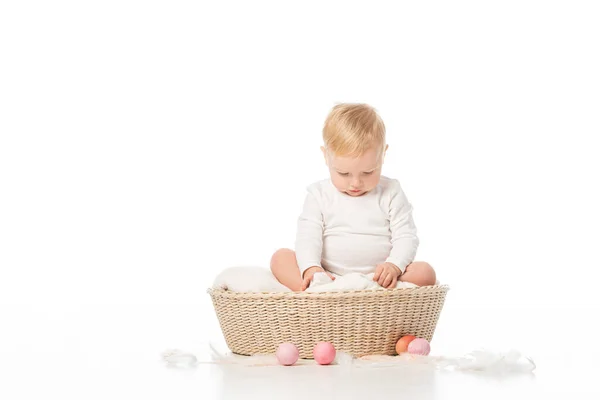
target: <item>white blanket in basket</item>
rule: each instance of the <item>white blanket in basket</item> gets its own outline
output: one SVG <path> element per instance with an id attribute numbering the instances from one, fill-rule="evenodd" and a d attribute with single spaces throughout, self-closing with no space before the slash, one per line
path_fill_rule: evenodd
<path id="1" fill-rule="evenodd" d="M 214 281 L 213 288 L 217 288 L 239 292 L 290 292 L 290 289 L 278 282 L 269 269 L 261 267 L 232 267 L 225 270 L 218 275 Z M 355 290 L 383 290 L 384 288 L 372 280 L 374 273 L 366 274 L 353 273 L 342 276 L 335 275 L 336 279 L 332 281 L 325 273 L 318 273 L 314 275 L 313 280 L 306 292 L 321 292 Z M 417 285 L 405 282 L 398 282 L 395 288 L 405 288 L 416 287 Z"/>

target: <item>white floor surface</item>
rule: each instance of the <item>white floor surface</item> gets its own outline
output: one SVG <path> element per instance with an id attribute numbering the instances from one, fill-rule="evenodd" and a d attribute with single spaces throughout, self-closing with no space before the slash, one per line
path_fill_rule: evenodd
<path id="1" fill-rule="evenodd" d="M 224 344 L 209 301 L 194 305 L 94 305 L 63 307 L 2 306 L 2 327 L 0 347 L 0 399 L 28 399 L 52 396 L 63 399 L 276 399 L 343 399 L 385 396 L 414 399 L 462 399 L 466 398 L 515 399 L 554 394 L 596 399 L 600 398 L 598 382 L 600 353 L 593 337 L 571 336 L 564 328 L 576 324 L 582 332 L 595 332 L 591 316 L 599 310 L 580 308 L 576 312 L 547 307 L 532 309 L 493 309 L 463 308 L 450 304 L 445 309 L 432 344 L 432 355 L 461 355 L 478 347 L 501 349 L 515 348 L 532 357 L 538 366 L 533 374 L 507 377 L 406 367 L 384 368 L 362 368 L 342 366 L 249 367 L 245 366 L 204 364 L 190 370 L 168 368 L 161 361 L 161 354 L 165 349 L 176 348 L 194 353 L 201 361 L 211 361 L 208 344 L 213 343 L 221 349 Z M 494 315 L 493 323 L 478 323 L 490 314 Z M 523 326 L 521 331 L 502 327 Z"/>

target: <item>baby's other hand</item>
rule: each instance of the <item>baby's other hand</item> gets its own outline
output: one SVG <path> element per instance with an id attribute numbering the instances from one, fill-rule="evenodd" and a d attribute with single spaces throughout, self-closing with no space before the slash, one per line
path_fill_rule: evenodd
<path id="1" fill-rule="evenodd" d="M 380 285 L 385 288 L 395 288 L 396 285 L 399 278 L 402 274 L 400 268 L 393 264 L 388 262 L 376 265 L 376 270 L 373 279 L 375 281 Z"/>
<path id="2" fill-rule="evenodd" d="M 302 287 L 302 291 L 304 291 L 309 287 L 313 277 L 315 273 L 324 272 L 333 280 L 335 280 L 335 277 L 333 275 L 326 271 L 321 267 L 317 266 L 314 266 L 307 269 L 304 274 L 303 282 Z"/>

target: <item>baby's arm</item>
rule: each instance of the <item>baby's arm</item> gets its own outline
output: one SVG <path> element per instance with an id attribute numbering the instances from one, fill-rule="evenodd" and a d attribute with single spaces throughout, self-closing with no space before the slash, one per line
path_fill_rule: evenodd
<path id="1" fill-rule="evenodd" d="M 321 267 L 321 260 L 323 240 L 323 218 L 320 205 L 314 193 L 309 190 L 305 199 L 302 212 L 298 219 L 295 247 L 297 261 L 301 276 L 304 278 L 304 274 L 306 270 L 312 267 Z"/>
<path id="2" fill-rule="evenodd" d="M 389 256 L 386 261 L 396 266 L 404 273 L 408 265 L 414 261 L 419 243 L 416 227 L 413 220 L 412 213 L 412 206 L 407 199 L 398 181 L 396 181 L 391 193 L 389 213 L 392 249 Z"/>

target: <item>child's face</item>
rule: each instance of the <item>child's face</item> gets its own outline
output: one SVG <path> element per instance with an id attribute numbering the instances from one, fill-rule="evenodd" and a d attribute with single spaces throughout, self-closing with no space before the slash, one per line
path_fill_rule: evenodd
<path id="1" fill-rule="evenodd" d="M 354 197 L 357 197 L 365 194 L 377 186 L 380 180 L 383 159 L 387 145 L 382 155 L 380 148 L 371 148 L 360 156 L 354 158 L 338 156 L 326 151 L 323 147 L 321 148 L 325 156 L 326 162 L 329 168 L 332 182 L 337 189 L 341 192 Z"/>

